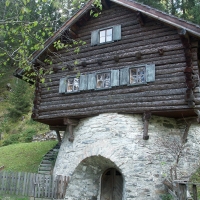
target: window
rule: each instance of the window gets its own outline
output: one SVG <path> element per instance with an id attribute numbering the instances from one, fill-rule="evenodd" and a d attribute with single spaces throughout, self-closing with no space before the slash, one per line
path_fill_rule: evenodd
<path id="1" fill-rule="evenodd" d="M 112 70 L 104 72 L 93 73 L 85 74 L 81 74 L 80 77 L 68 77 L 62 78 L 60 79 L 59 88 L 59 93 L 63 94 L 70 93 L 85 91 L 99 89 L 107 89 L 116 87 L 121 86 L 132 86 L 142 84 L 146 84 L 150 82 L 154 82 L 156 73 L 155 72 L 155 64 L 145 64 L 137 66 L 126 67 L 119 69 Z"/>
<path id="2" fill-rule="evenodd" d="M 130 77 L 129 78 L 129 84 L 135 84 L 144 83 L 146 82 L 146 78 L 145 67 L 138 67 L 136 68 L 130 68 L 129 71 L 130 69 L 129 73 Z"/>
<path id="3" fill-rule="evenodd" d="M 68 78 L 67 81 L 67 92 L 75 92 L 79 91 L 79 78 L 73 77 L 75 78 L 71 77 L 73 78 Z"/>
<path id="4" fill-rule="evenodd" d="M 99 43 L 103 43 L 112 41 L 112 31 L 113 33 L 112 28 L 111 28 L 104 30 L 100 31 Z"/>
<path id="5" fill-rule="evenodd" d="M 107 73 L 98 73 L 96 76 L 96 87 L 97 89 L 106 88 L 110 88 L 111 84 L 110 76 L 110 72 L 105 72 Z"/>
<path id="6" fill-rule="evenodd" d="M 120 69 L 120 85 L 133 85 L 142 84 L 155 81 L 155 64 L 145 64 L 143 65 L 131 67 L 128 67 Z"/>
<path id="7" fill-rule="evenodd" d="M 109 42 L 121 40 L 121 25 L 116 25 L 114 26 L 113 26 L 105 28 L 92 31 L 91 36 L 91 46 L 93 46 L 103 44 Z"/>

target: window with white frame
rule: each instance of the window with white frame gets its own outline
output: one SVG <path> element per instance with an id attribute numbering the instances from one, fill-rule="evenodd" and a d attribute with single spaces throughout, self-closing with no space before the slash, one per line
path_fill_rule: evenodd
<path id="1" fill-rule="evenodd" d="M 99 43 L 111 42 L 112 41 L 113 29 L 112 28 L 108 28 L 110 29 L 100 30 L 99 35 Z"/>
<path id="2" fill-rule="evenodd" d="M 110 88 L 111 86 L 111 79 L 110 72 L 107 72 L 103 73 L 98 73 L 96 76 L 96 87 L 97 89 L 106 88 Z"/>
<path id="3" fill-rule="evenodd" d="M 146 73 L 145 66 L 141 67 L 131 68 L 128 70 L 130 70 L 129 73 L 130 77 L 129 78 L 129 84 L 136 84 L 145 83 L 146 81 Z"/>
<path id="4" fill-rule="evenodd" d="M 71 77 L 67 79 L 67 92 L 75 92 L 79 91 L 79 78 L 75 77 Z"/>
<path id="5" fill-rule="evenodd" d="M 107 27 L 100 29 L 95 30 L 91 32 L 91 46 L 100 45 L 106 43 L 117 41 L 121 40 L 121 25 L 115 25 L 113 26 Z"/>

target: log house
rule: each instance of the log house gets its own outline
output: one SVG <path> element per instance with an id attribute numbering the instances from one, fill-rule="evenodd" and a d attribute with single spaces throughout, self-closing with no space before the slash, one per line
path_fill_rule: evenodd
<path id="1" fill-rule="evenodd" d="M 200 46 L 200 26 L 191 23 L 136 2 L 132 1 L 118 0 L 102 1 L 103 9 L 98 17 L 90 16 L 90 11 L 95 9 L 91 0 L 73 16 L 50 38 L 44 43 L 44 49 L 33 53 L 31 61 L 35 69 L 52 69 L 53 73 L 46 75 L 45 84 L 41 83 L 38 76 L 28 81 L 35 84 L 35 94 L 32 118 L 36 121 L 49 125 L 51 129 L 56 131 L 60 143 L 59 131 L 65 130 L 68 135 L 69 144 L 64 140 L 62 151 L 56 163 L 55 174 L 71 175 L 72 167 L 75 175 L 78 171 L 74 166 L 82 166 L 85 170 L 85 163 L 91 164 L 91 159 L 99 166 L 102 176 L 102 184 L 104 184 L 104 178 L 108 175 L 116 176 L 114 180 L 119 180 L 120 194 L 116 200 L 129 199 L 137 196 L 132 187 L 127 189 L 135 177 L 135 172 L 129 172 L 130 179 L 123 177 L 128 184 L 123 186 L 121 174 L 125 168 L 124 176 L 127 170 L 125 166 L 121 169 L 110 161 L 117 150 L 122 151 L 126 148 L 113 150 L 113 143 L 108 150 L 102 153 L 101 149 L 106 149 L 104 138 L 96 145 L 78 149 L 88 154 L 79 158 L 80 154 L 76 148 L 77 142 L 87 144 L 88 135 L 80 139 L 79 131 L 74 129 L 83 119 L 82 129 L 88 129 L 87 118 L 93 123 L 91 116 L 103 120 L 96 122 L 100 124 L 105 120 L 98 115 L 110 117 L 114 116 L 120 119 L 122 115 L 130 114 L 131 115 L 138 114 L 142 116 L 143 134 L 140 138 L 151 141 L 151 137 L 148 133 L 149 121 L 155 116 L 174 118 L 187 125 L 183 133 L 182 141 L 187 143 L 188 132 L 194 120 L 200 122 L 200 91 L 199 80 Z M 158 193 L 154 194 L 153 189 L 144 188 L 144 192 L 140 199 L 156 199 Z M 72 48 L 56 50 L 53 43 L 60 40 L 62 43 L 72 45 Z M 69 198 L 73 197 L 77 182 L 73 182 L 67 192 Z M 107 198 L 102 185 L 100 197 L 96 194 L 88 199 L 103 199 Z M 21 79 L 25 74 L 24 70 L 18 68 L 14 74 Z M 76 54 L 77 46 L 72 44 L 73 40 L 84 42 Z M 63 164 L 65 159 L 71 159 L 70 163 L 75 163 L 73 166 Z M 156 160 L 148 162 L 155 168 L 159 165 Z M 123 166 L 124 160 L 117 157 L 116 163 Z M 74 153 L 71 157 L 71 145 L 75 141 Z M 45 63 L 46 59 L 51 60 L 52 64 Z M 134 154 L 136 150 L 129 150 L 129 154 Z M 111 180 L 110 184 L 114 187 L 116 183 Z M 131 159 L 127 167 L 133 166 Z M 114 190 L 108 195 L 116 195 Z M 138 142 L 137 134 L 133 136 Z M 141 155 L 136 163 L 144 156 Z M 71 193 L 70 188 L 75 185 Z M 116 112 L 120 115 L 111 115 Z M 152 145 L 156 148 L 155 144 L 145 143 Z M 75 161 L 77 156 L 80 161 Z M 159 133 L 163 131 L 157 128 Z M 119 139 L 119 143 L 125 140 Z M 99 155 L 103 155 L 99 161 Z M 63 147 L 67 144 L 69 148 Z M 96 154 L 91 150 L 95 149 Z M 95 133 L 97 138 L 99 133 Z M 75 134 L 78 138 L 76 142 Z M 141 146 L 145 144 L 140 142 Z M 119 133 L 114 138 L 118 137 Z"/>

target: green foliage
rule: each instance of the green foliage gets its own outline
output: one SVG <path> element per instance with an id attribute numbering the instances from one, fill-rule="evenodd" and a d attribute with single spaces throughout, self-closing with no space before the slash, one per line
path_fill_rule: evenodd
<path id="1" fill-rule="evenodd" d="M 11 93 L 10 92 L 9 101 L 11 106 L 8 109 L 8 116 L 14 121 L 16 121 L 25 114 L 26 114 L 29 112 L 32 99 L 30 98 L 31 96 L 29 85 L 25 82 L 21 80 L 17 80 L 16 84 L 15 84 Z"/>
<path id="2" fill-rule="evenodd" d="M 162 200 L 173 200 L 173 196 L 172 198 L 171 194 L 162 194 L 161 197 Z"/>
<path id="3" fill-rule="evenodd" d="M 199 16 L 200 10 L 200 4 L 199 0 L 190 0 L 184 1 L 176 0 L 178 1 L 166 0 L 136 0 L 139 2 L 153 7 L 160 10 L 184 19 L 187 20 L 188 20 L 197 24 L 200 24 L 200 14 Z"/>
<path id="4" fill-rule="evenodd" d="M 33 136 L 37 134 L 35 133 L 37 133 L 35 129 L 31 128 L 27 129 L 23 132 L 22 133 L 20 138 L 19 139 L 20 142 L 32 142 Z"/>

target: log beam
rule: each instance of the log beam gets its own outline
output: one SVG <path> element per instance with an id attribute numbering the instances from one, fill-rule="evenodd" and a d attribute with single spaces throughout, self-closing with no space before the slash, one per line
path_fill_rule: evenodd
<path id="1" fill-rule="evenodd" d="M 65 118 L 63 120 L 64 125 L 67 125 L 67 128 L 69 132 L 69 136 L 68 140 L 71 142 L 75 141 L 74 140 L 73 127 L 74 126 L 78 125 L 79 121 L 80 120 L 75 119 Z"/>
<path id="2" fill-rule="evenodd" d="M 148 130 L 149 121 L 151 117 L 151 112 L 144 112 L 143 117 L 144 127 L 143 138 L 144 140 L 148 140 L 149 139 Z"/>
<path id="3" fill-rule="evenodd" d="M 179 28 L 178 33 L 181 39 L 184 49 L 185 56 L 186 62 L 186 67 L 184 71 L 186 84 L 187 86 L 186 94 L 185 95 L 185 99 L 188 104 L 188 107 L 191 108 L 195 107 L 195 103 L 193 94 L 193 90 L 196 86 L 196 84 L 193 78 L 193 74 L 194 74 L 193 70 L 193 66 L 192 51 L 190 40 L 189 36 L 186 30 L 184 29 L 180 29 Z"/>
<path id="4" fill-rule="evenodd" d="M 103 6 L 105 9 L 109 9 L 110 8 L 110 4 L 108 0 L 102 0 L 101 2 Z"/>
<path id="5" fill-rule="evenodd" d="M 145 23 L 144 18 L 141 12 L 137 12 L 136 15 L 138 23 L 142 26 L 144 26 Z"/>

